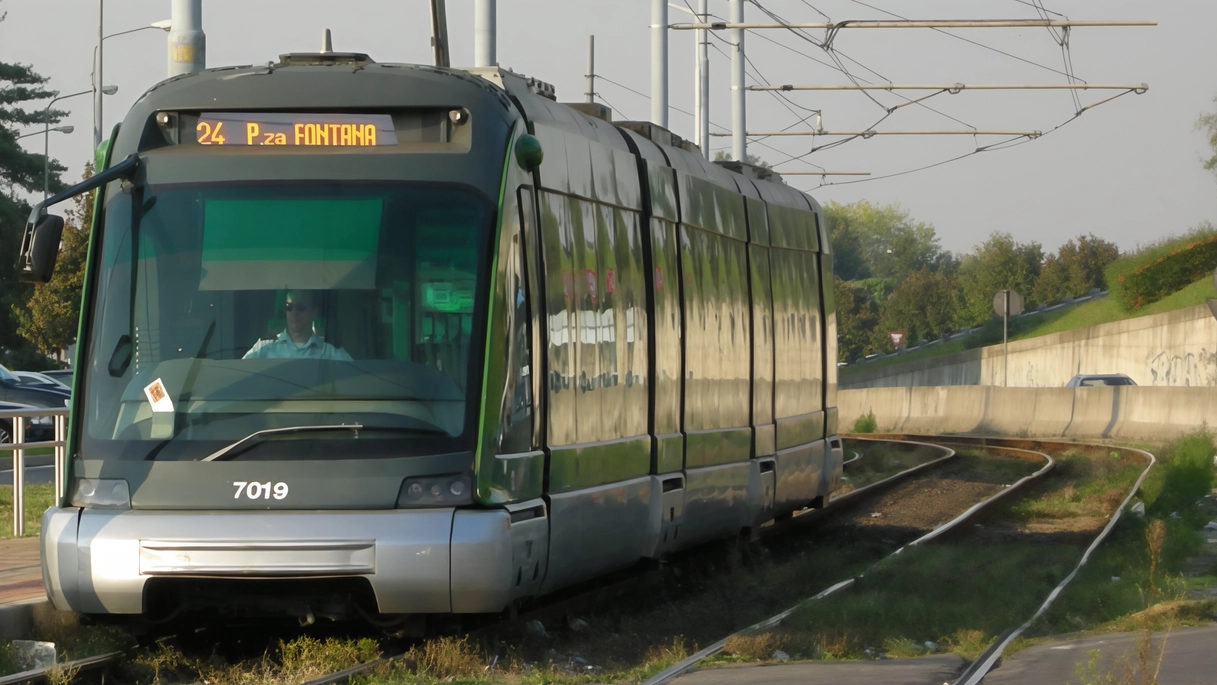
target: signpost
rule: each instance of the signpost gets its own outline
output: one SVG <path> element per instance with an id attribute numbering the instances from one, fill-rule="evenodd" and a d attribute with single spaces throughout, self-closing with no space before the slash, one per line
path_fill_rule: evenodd
<path id="1" fill-rule="evenodd" d="M 993 307 L 996 314 L 1003 317 L 1003 387 L 1008 387 L 1008 325 L 1010 316 L 1021 314 L 1024 309 L 1024 302 L 1022 296 L 1014 290 L 1004 289 L 996 293 L 993 302 Z"/>

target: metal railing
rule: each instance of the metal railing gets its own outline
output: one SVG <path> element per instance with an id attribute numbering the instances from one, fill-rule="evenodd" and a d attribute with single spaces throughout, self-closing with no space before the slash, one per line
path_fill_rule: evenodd
<path id="1" fill-rule="evenodd" d="M 0 452 L 12 451 L 13 523 L 13 531 L 16 538 L 25 535 L 25 491 L 25 454 L 28 449 L 54 447 L 53 457 L 54 473 L 54 490 L 56 503 L 65 493 L 66 443 L 67 420 L 69 415 L 69 409 L 30 409 L 0 411 L 0 420 L 8 420 L 12 424 L 10 443 L 0 443 Z M 26 432 L 26 419 L 50 417 L 53 423 L 53 441 L 25 442 Z"/>

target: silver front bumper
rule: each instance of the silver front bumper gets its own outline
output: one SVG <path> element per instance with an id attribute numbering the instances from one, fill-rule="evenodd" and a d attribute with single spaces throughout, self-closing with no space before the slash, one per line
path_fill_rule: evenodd
<path id="1" fill-rule="evenodd" d="M 145 582 L 154 577 L 225 578 L 277 578 L 362 577 L 368 579 L 382 613 L 452 613 L 454 592 L 458 595 L 457 612 L 491 612 L 501 610 L 512 598 L 512 525 L 507 511 L 462 511 L 454 517 L 454 509 L 378 511 L 268 512 L 218 512 L 118 511 L 53 507 L 43 516 L 42 569 L 48 596 L 56 608 L 92 614 L 142 614 Z M 465 598 L 471 585 L 484 589 L 474 607 Z M 452 569 L 454 545 L 458 550 L 458 569 Z M 499 592 L 484 592 L 487 587 L 499 588 Z"/>

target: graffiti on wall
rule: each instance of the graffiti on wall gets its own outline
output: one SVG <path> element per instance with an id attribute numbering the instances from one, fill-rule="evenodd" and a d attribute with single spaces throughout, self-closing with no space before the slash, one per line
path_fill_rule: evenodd
<path id="1" fill-rule="evenodd" d="M 1208 387 L 1217 386 L 1217 351 L 1208 352 L 1202 348 L 1199 352 L 1175 353 L 1160 351 L 1148 360 L 1149 372 L 1153 386 L 1191 386 Z"/>

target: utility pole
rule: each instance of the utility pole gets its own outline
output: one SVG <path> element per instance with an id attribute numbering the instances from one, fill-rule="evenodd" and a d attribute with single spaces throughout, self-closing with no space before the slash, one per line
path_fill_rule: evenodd
<path id="1" fill-rule="evenodd" d="M 595 39 L 594 35 L 589 35 L 588 43 L 587 82 L 587 90 L 585 94 L 585 101 L 588 103 L 594 103 L 595 99 Z"/>
<path id="2" fill-rule="evenodd" d="M 450 58 L 445 0 L 431 0 L 432 43 L 435 67 L 451 67 Z"/>
<path id="3" fill-rule="evenodd" d="M 695 95 L 695 120 L 696 138 L 699 146 L 706 158 L 710 159 L 709 136 L 709 73 L 708 48 L 709 32 L 703 29 L 695 32 L 696 42 L 696 77 L 697 81 Z M 699 0 L 698 15 L 698 20 L 703 23 L 707 23 L 709 19 L 708 0 Z"/>
<path id="4" fill-rule="evenodd" d="M 747 163 L 746 126 L 746 97 L 744 43 L 745 30 L 741 28 L 732 29 L 732 77 L 731 81 L 732 119 L 732 155 L 735 161 Z M 737 24 L 742 24 L 744 19 L 744 0 L 730 0 L 730 20 Z"/>
<path id="5" fill-rule="evenodd" d="M 651 100 L 652 106 L 651 117 L 652 123 L 664 128 L 668 128 L 668 33 L 668 11 L 667 0 L 652 0 L 652 15 L 651 28 L 652 36 L 651 49 L 652 55 Z"/>
<path id="6" fill-rule="evenodd" d="M 497 30 L 496 0 L 475 0 L 474 16 L 475 20 L 475 67 L 492 67 L 497 66 L 497 56 L 496 52 Z"/>
<path id="7" fill-rule="evenodd" d="M 168 76 L 183 74 L 199 72 L 206 68 L 206 46 L 205 35 L 202 28 L 202 0 L 172 0 L 171 11 L 171 26 L 168 41 Z"/>
<path id="8" fill-rule="evenodd" d="M 95 150 L 101 143 L 103 112 L 103 95 L 101 91 L 102 77 L 103 51 L 102 47 L 103 35 L 104 0 L 98 0 L 98 32 L 97 55 L 94 73 L 93 91 L 94 99 L 94 141 L 93 146 Z"/>

